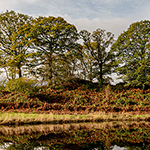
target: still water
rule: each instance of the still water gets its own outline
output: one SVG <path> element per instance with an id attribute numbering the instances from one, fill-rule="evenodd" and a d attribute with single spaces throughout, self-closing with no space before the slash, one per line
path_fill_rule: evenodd
<path id="1" fill-rule="evenodd" d="M 65 124 L 53 125 L 48 124 L 44 125 L 12 126 L 0 126 L 0 150 L 54 150 L 52 149 L 61 150 L 150 150 L 150 122 L 102 122 L 104 123 L 99 123 Z"/>

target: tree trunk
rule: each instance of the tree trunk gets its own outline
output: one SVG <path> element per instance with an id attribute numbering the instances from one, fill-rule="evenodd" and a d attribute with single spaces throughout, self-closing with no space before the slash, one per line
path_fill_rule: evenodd
<path id="1" fill-rule="evenodd" d="M 22 77 L 22 73 L 20 65 L 16 68 L 18 68 L 19 79 L 20 78 Z"/>
<path id="2" fill-rule="evenodd" d="M 48 59 L 48 78 L 49 82 L 48 80 L 48 86 L 51 84 L 53 75 L 51 74 L 53 73 L 52 66 L 52 55 L 50 55 Z"/>
<path id="3" fill-rule="evenodd" d="M 103 72 L 102 68 L 103 64 L 102 66 L 102 59 L 100 62 L 100 66 L 99 64 L 100 68 L 100 76 L 99 74 L 100 78 L 100 83 L 102 87 L 103 84 L 103 75 L 102 77 L 103 73 L 102 70 Z"/>

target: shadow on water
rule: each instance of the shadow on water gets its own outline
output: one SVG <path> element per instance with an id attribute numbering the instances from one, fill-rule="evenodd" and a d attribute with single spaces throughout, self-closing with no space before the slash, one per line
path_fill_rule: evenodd
<path id="1" fill-rule="evenodd" d="M 55 149 L 62 150 L 150 150 L 150 122 L 104 122 L 102 123 L 72 124 L 48 125 L 44 125 L 22 126 L 0 126 L 0 150 L 5 150 L 3 149 L 12 150 L 51 150 Z"/>

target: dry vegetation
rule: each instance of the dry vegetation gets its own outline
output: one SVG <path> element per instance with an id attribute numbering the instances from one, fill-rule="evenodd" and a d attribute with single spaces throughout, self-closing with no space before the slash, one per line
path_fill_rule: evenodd
<path id="1" fill-rule="evenodd" d="M 51 113 L 49 114 L 34 114 L 16 113 L 1 113 L 0 116 L 0 125 L 13 125 L 32 124 L 41 124 L 46 123 L 44 124 L 50 123 L 55 124 L 70 123 L 89 122 L 98 122 L 123 121 L 150 121 L 150 114 L 140 115 L 134 115 L 130 113 L 121 113 L 123 114 L 111 113 L 99 112 L 95 113 L 91 113 L 87 115 L 55 115 Z"/>
<path id="2" fill-rule="evenodd" d="M 150 89 L 143 90 L 138 88 L 127 87 L 123 87 L 123 85 L 119 85 L 115 86 L 106 85 L 104 88 L 100 89 L 98 85 L 88 82 L 80 81 L 70 82 L 57 85 L 54 87 L 39 87 L 38 91 L 28 94 L 19 93 L 15 92 L 2 91 L 0 97 L 0 115 L 1 124 L 7 124 L 10 122 L 13 124 L 34 123 L 33 122 L 39 123 L 44 122 L 46 123 L 51 122 L 55 123 L 68 122 L 100 121 L 119 120 L 149 120 L 150 110 Z M 21 112 L 23 114 L 17 114 Z M 36 115 L 38 114 L 44 114 L 42 115 Z M 2 114 L 7 113 L 9 114 Z"/>
<path id="3" fill-rule="evenodd" d="M 146 124 L 144 125 L 149 126 L 150 124 L 149 122 L 141 121 L 142 122 L 124 121 L 125 122 L 119 121 L 116 122 L 114 121 L 110 122 L 106 122 L 94 123 L 80 123 L 64 124 L 55 124 L 35 125 L 19 126 L 15 126 L 15 128 L 11 126 L 2 126 L 1 124 L 0 133 L 3 135 L 11 135 L 28 134 L 32 134 L 37 132 L 46 133 L 44 132 L 49 132 L 53 131 L 53 132 L 57 131 L 70 130 L 68 129 L 73 128 L 77 130 L 81 128 L 86 127 L 90 129 L 105 129 L 109 127 L 113 127 L 119 125 L 117 126 L 122 126 L 122 128 L 126 128 L 134 124 L 134 125 L 139 126 L 139 124 Z"/>

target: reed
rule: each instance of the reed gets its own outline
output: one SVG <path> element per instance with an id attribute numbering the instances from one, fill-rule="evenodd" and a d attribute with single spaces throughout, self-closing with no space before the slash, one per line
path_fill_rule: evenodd
<path id="1" fill-rule="evenodd" d="M 105 90 L 106 100 L 109 101 L 110 91 L 110 85 L 108 84 L 105 88 Z"/>
<path id="2" fill-rule="evenodd" d="M 150 114 L 140 115 L 132 115 L 128 113 L 120 113 L 122 114 L 112 113 L 107 114 L 104 112 L 98 112 L 96 113 L 92 113 L 85 115 L 64 115 L 56 115 L 51 113 L 49 114 L 34 114 L 16 113 L 0 113 L 0 125 L 11 125 L 16 124 L 14 125 L 30 124 L 34 124 L 51 123 L 55 124 L 68 123 L 87 122 L 95 122 L 114 121 L 140 121 L 144 120 L 146 121 L 150 121 Z"/>
<path id="3" fill-rule="evenodd" d="M 72 128 L 77 129 L 77 130 L 82 128 L 97 129 L 102 129 L 111 128 L 117 126 L 121 126 L 123 128 L 128 128 L 128 127 L 133 125 L 140 126 L 142 124 L 147 125 L 145 126 L 150 126 L 150 122 L 144 122 L 146 121 L 137 122 L 135 121 L 131 122 L 127 121 L 121 122 L 123 121 L 120 121 L 116 122 L 109 122 L 91 123 L 80 123 L 62 124 L 49 124 L 35 125 L 17 126 L 0 126 L 0 135 L 12 135 L 29 134 L 33 134 L 39 132 L 46 134 L 50 132 L 68 130 Z"/>

